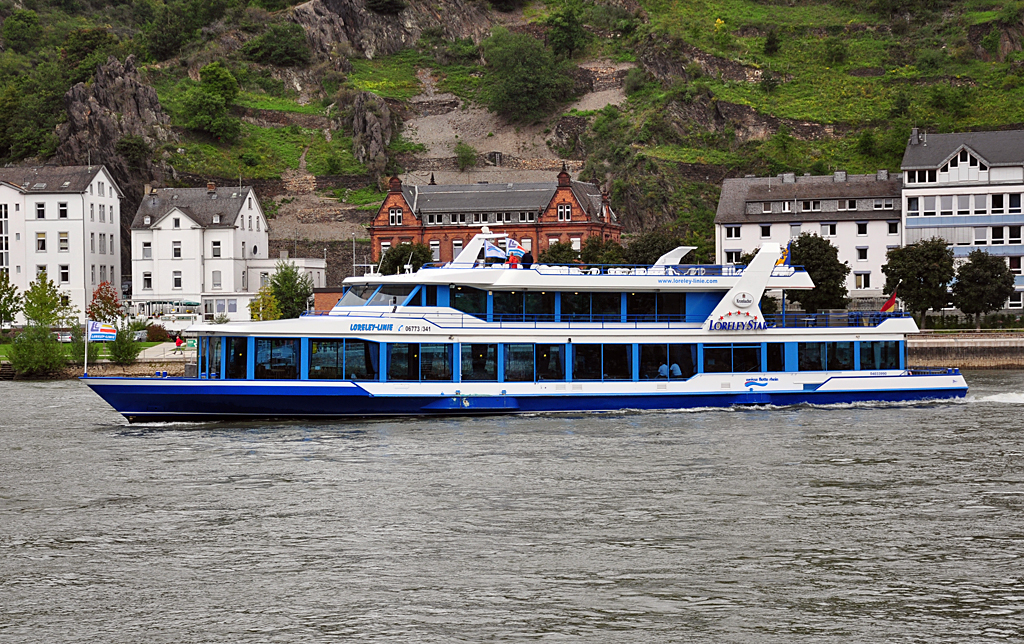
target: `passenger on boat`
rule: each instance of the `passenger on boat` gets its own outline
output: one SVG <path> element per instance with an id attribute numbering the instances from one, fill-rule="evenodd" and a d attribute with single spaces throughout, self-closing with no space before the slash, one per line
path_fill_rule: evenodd
<path id="1" fill-rule="evenodd" d="M 522 258 L 521 262 L 524 269 L 529 269 L 534 262 L 534 258 L 530 251 L 526 251 Z"/>

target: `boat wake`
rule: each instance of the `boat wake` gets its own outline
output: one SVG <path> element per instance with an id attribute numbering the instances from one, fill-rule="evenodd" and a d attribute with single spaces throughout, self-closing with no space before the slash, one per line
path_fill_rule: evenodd
<path id="1" fill-rule="evenodd" d="M 968 396 L 966 400 L 972 403 L 984 402 L 985 403 L 1016 404 L 1024 404 L 1024 393 L 1008 392 L 983 396 Z"/>

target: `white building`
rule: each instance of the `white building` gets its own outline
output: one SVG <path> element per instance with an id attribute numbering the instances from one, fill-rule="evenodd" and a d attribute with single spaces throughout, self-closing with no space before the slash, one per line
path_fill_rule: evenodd
<path id="1" fill-rule="evenodd" d="M 110 282 L 120 291 L 121 274 L 119 218 L 123 194 L 105 167 L 101 166 L 0 167 L 0 271 L 7 271 L 12 282 L 22 293 L 42 271 L 66 294 L 82 318 L 96 288 L 103 282 Z"/>
<path id="2" fill-rule="evenodd" d="M 941 237 L 952 247 L 956 258 L 965 258 L 972 250 L 981 249 L 993 255 L 1004 257 L 1015 276 L 1016 289 L 1006 306 L 1011 309 L 1024 309 L 1024 278 L 1022 272 L 1024 214 L 1021 209 L 1024 190 L 1024 131 L 1005 131 L 945 134 L 922 134 L 914 128 L 901 166 L 904 174 L 903 211 L 905 218 L 905 242 L 909 244 L 934 237 Z"/>
<path id="3" fill-rule="evenodd" d="M 257 197 L 251 187 L 217 187 L 211 183 L 205 188 L 180 188 L 148 189 L 132 223 L 132 300 L 137 313 L 153 314 L 164 311 L 201 313 L 209 320 L 223 313 L 233 320 L 249 320 L 248 302 L 274 272 L 277 260 L 268 258 L 269 232 L 267 222 Z M 309 274 L 315 287 L 325 286 L 325 259 L 289 259 L 301 270 Z"/>
<path id="4" fill-rule="evenodd" d="M 800 176 L 790 173 L 772 177 L 752 177 L 724 180 L 715 220 L 716 258 L 717 263 L 739 263 L 741 255 L 752 252 L 766 241 L 784 244 L 803 233 L 811 233 L 828 239 L 838 250 L 838 258 L 852 268 L 846 282 L 849 295 L 855 299 L 850 307 L 873 306 L 874 302 L 863 298 L 882 298 L 885 276 L 881 271 L 888 249 L 901 246 L 902 240 L 901 192 L 902 179 L 890 177 L 888 171 L 880 170 L 874 175 L 849 175 L 845 172 L 837 172 L 830 176 Z"/>

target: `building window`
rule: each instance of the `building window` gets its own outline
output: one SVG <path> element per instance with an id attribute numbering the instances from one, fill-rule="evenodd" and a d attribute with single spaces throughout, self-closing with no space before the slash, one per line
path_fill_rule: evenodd
<path id="1" fill-rule="evenodd" d="M 436 216 L 432 213 L 427 215 L 427 224 L 432 225 L 436 223 Z"/>
<path id="2" fill-rule="evenodd" d="M 221 257 L 221 241 L 212 241 L 211 244 L 212 245 L 211 252 L 212 257 L 217 258 Z"/>
<path id="3" fill-rule="evenodd" d="M 1008 308 L 1017 309 L 1024 308 L 1024 293 L 1016 292 L 1011 294 L 1008 301 Z"/>
<path id="4" fill-rule="evenodd" d="M 248 220 L 248 230 L 251 231 L 253 230 L 253 219 L 252 215 L 249 215 Z"/>
<path id="5" fill-rule="evenodd" d="M 143 272 L 142 288 L 145 290 L 152 290 L 153 286 L 152 285 L 152 272 Z"/>
<path id="6" fill-rule="evenodd" d="M 260 232 L 261 228 L 261 222 L 259 217 L 256 217 L 256 231 L 259 232 Z"/>
<path id="7" fill-rule="evenodd" d="M 95 265 L 91 265 L 91 283 L 94 287 L 97 283 L 96 274 L 96 267 Z"/>
<path id="8" fill-rule="evenodd" d="M 458 256 L 461 252 L 463 247 L 463 240 L 453 240 L 452 245 L 453 259 Z"/>
<path id="9" fill-rule="evenodd" d="M 1021 194 L 1009 194 L 1009 214 L 1021 214 Z"/>
<path id="10" fill-rule="evenodd" d="M 771 225 L 760 225 L 760 234 L 761 238 L 771 238 Z"/>
<path id="11" fill-rule="evenodd" d="M 725 253 L 725 263 L 730 264 L 737 264 L 740 262 L 740 258 L 742 254 L 742 250 L 726 250 Z"/>
<path id="12" fill-rule="evenodd" d="M 975 245 L 987 245 L 987 240 L 988 228 L 983 228 L 979 227 L 975 229 Z"/>
<path id="13" fill-rule="evenodd" d="M 58 250 L 61 252 L 69 252 L 69 232 L 58 232 Z"/>
<path id="14" fill-rule="evenodd" d="M 106 196 L 105 193 L 105 186 L 104 182 L 100 181 L 99 183 L 98 181 L 98 195 L 102 197 L 102 196 Z"/>
<path id="15" fill-rule="evenodd" d="M 389 211 L 389 224 L 393 226 L 402 225 L 402 220 L 403 210 L 400 208 L 390 208 Z"/>
<path id="16" fill-rule="evenodd" d="M 567 204 L 562 204 L 557 206 L 557 215 L 558 221 L 571 221 L 571 206 Z"/>
<path id="17" fill-rule="evenodd" d="M 58 203 L 58 219 L 68 219 L 68 207 L 67 203 Z"/>
<path id="18" fill-rule="evenodd" d="M 1009 236 L 1008 243 L 1017 245 L 1021 244 L 1022 240 L 1021 233 L 1021 226 L 1009 226 Z"/>
<path id="19" fill-rule="evenodd" d="M 1021 256 L 1012 256 L 1008 258 L 1010 271 L 1015 275 L 1022 275 L 1022 260 Z"/>
<path id="20" fill-rule="evenodd" d="M 832 237 L 836 236 L 836 228 L 837 224 L 833 223 L 822 223 L 821 226 L 821 237 Z"/>
<path id="21" fill-rule="evenodd" d="M 920 206 L 919 208 L 920 201 L 918 197 L 908 197 L 907 202 L 907 216 L 918 216 L 919 214 Z"/>
<path id="22" fill-rule="evenodd" d="M 511 223 L 512 219 L 512 213 L 510 212 L 505 212 L 503 215 L 503 219 L 505 223 Z"/>
<path id="23" fill-rule="evenodd" d="M 181 259 L 182 255 L 181 241 L 172 241 L 172 258 L 177 259 Z"/>
<path id="24" fill-rule="evenodd" d="M 173 229 L 179 229 L 180 227 L 180 218 L 173 218 L 172 225 Z"/>
<path id="25" fill-rule="evenodd" d="M 99 236 L 99 254 L 106 254 L 106 234 L 101 233 Z"/>
<path id="26" fill-rule="evenodd" d="M 152 259 L 152 242 L 142 242 L 142 259 Z"/>
<path id="27" fill-rule="evenodd" d="M 243 270 L 241 273 L 242 291 L 248 291 L 247 271 Z"/>
<path id="28" fill-rule="evenodd" d="M 106 206 L 103 204 L 99 204 L 99 220 L 102 224 L 106 222 Z"/>
<path id="29" fill-rule="evenodd" d="M 782 212 L 786 213 L 791 212 L 792 208 L 791 203 L 787 201 L 783 202 L 782 203 Z"/>
<path id="30" fill-rule="evenodd" d="M 857 222 L 857 236 L 867 236 L 867 226 L 868 226 L 866 222 Z"/>
<path id="31" fill-rule="evenodd" d="M 974 214 L 987 214 L 987 195 L 975 195 Z"/>
<path id="32" fill-rule="evenodd" d="M 175 289 L 182 289 L 182 275 L 181 271 L 174 271 L 172 275 L 172 287 Z"/>
<path id="33" fill-rule="evenodd" d="M 381 242 L 381 254 L 382 258 L 383 256 L 391 247 L 391 242 Z"/>
<path id="34" fill-rule="evenodd" d="M 429 245 L 432 257 L 432 261 L 436 262 L 440 261 L 440 242 L 436 240 L 429 241 Z"/>
<path id="35" fill-rule="evenodd" d="M 579 252 L 581 249 L 581 238 L 570 238 L 570 242 L 574 251 Z"/>
<path id="36" fill-rule="evenodd" d="M 1004 227 L 992 227 L 991 232 L 991 245 L 1002 245 L 1004 242 Z"/>
<path id="37" fill-rule="evenodd" d="M 532 251 L 532 238 L 523 238 L 520 242 L 524 250 L 528 252 Z"/>
<path id="38" fill-rule="evenodd" d="M 559 238 L 550 238 L 549 237 L 548 242 L 549 247 L 555 244 L 559 243 Z"/>
<path id="39" fill-rule="evenodd" d="M 790 224 L 790 238 L 796 238 L 800 236 L 801 232 L 801 224 Z"/>
<path id="40" fill-rule="evenodd" d="M 887 222 L 888 230 L 888 235 L 899 235 L 899 222 Z"/>
<path id="41" fill-rule="evenodd" d="M 270 274 L 266 272 L 260 272 L 260 288 L 265 287 L 269 285 L 270 281 Z"/>
<path id="42" fill-rule="evenodd" d="M 115 237 L 112 233 L 109 237 L 110 249 L 110 254 L 113 255 L 115 254 Z"/>
<path id="43" fill-rule="evenodd" d="M 763 202 L 762 205 L 762 213 L 771 213 L 772 211 L 772 206 L 771 202 Z"/>
<path id="44" fill-rule="evenodd" d="M 923 199 L 923 216 L 936 216 L 936 207 L 937 197 L 933 196 L 925 196 Z"/>
<path id="45" fill-rule="evenodd" d="M 151 224 L 151 217 L 147 215 L 145 216 L 144 217 L 144 225 L 148 225 L 147 226 Z"/>
<path id="46" fill-rule="evenodd" d="M 857 201 L 850 199 L 840 199 L 838 202 L 838 210 L 857 210 Z"/>
<path id="47" fill-rule="evenodd" d="M 45 219 L 45 203 L 36 203 L 36 219 Z"/>
<path id="48" fill-rule="evenodd" d="M 867 261 L 868 257 L 868 247 L 857 247 L 857 257 L 858 261 Z"/>
<path id="49" fill-rule="evenodd" d="M 101 283 L 107 281 L 107 268 L 105 265 L 101 265 L 100 268 L 100 279 Z"/>
<path id="50" fill-rule="evenodd" d="M 939 197 L 940 205 L 940 216 L 953 216 L 953 195 L 945 195 Z"/>
<path id="51" fill-rule="evenodd" d="M 39 279 L 41 275 L 44 275 L 48 273 L 46 265 L 36 265 L 36 278 Z"/>
<path id="52" fill-rule="evenodd" d="M 252 208 L 252 198 L 251 196 L 247 198 L 248 208 L 250 211 Z"/>
<path id="53" fill-rule="evenodd" d="M 90 221 L 95 221 L 95 204 L 90 204 Z M 149 222 L 149 218 L 147 215 L 145 218 L 145 223 L 148 224 Z"/>
<path id="54" fill-rule="evenodd" d="M 212 289 L 221 289 L 222 284 L 221 280 L 221 276 L 222 272 L 218 270 L 214 270 L 212 273 Z"/>
<path id="55" fill-rule="evenodd" d="M 801 202 L 801 210 L 805 212 L 819 212 L 821 209 L 821 204 L 820 200 L 805 200 Z"/>
<path id="56" fill-rule="evenodd" d="M 961 216 L 970 215 L 970 195 L 959 195 L 956 197 L 957 203 L 957 215 Z"/>
<path id="57" fill-rule="evenodd" d="M 70 269 L 69 265 L 59 265 L 59 278 L 61 283 L 70 283 Z"/>
<path id="58" fill-rule="evenodd" d="M 527 213 L 525 212 L 519 212 L 519 222 L 524 224 L 527 220 Z"/>
<path id="59" fill-rule="evenodd" d="M 36 232 L 36 252 L 46 252 L 46 232 Z"/>
<path id="60" fill-rule="evenodd" d="M 725 229 L 727 239 L 741 239 L 741 226 L 726 226 Z"/>
<path id="61" fill-rule="evenodd" d="M 855 276 L 855 289 L 871 289 L 870 278 L 870 273 L 856 273 Z"/>
<path id="62" fill-rule="evenodd" d="M 991 197 L 991 210 L 992 214 L 1004 214 L 1004 203 L 1005 205 L 1004 195 L 1000 194 L 992 194 Z"/>

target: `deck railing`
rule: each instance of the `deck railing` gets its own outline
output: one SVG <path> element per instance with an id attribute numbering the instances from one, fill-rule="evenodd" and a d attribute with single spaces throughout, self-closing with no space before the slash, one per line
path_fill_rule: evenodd
<path id="1" fill-rule="evenodd" d="M 656 276 L 661 275 L 684 276 L 715 276 L 738 277 L 742 274 L 747 265 L 663 265 L 601 264 L 533 264 L 527 269 L 521 265 L 499 264 L 457 264 L 453 262 L 445 263 L 436 262 L 423 265 L 422 269 L 459 269 L 504 270 L 514 269 L 535 271 L 543 275 L 604 275 L 627 276 Z M 778 277 L 785 277 L 804 270 L 802 266 L 779 265 L 774 268 L 772 275 Z"/>

